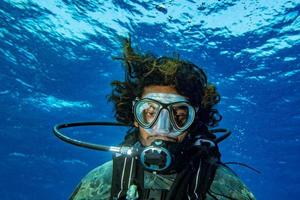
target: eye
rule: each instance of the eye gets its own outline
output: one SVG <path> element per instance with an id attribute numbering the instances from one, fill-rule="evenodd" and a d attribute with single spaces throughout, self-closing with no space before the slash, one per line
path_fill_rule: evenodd
<path id="1" fill-rule="evenodd" d="M 174 115 L 182 116 L 186 116 L 188 112 L 188 108 L 185 106 L 177 106 L 173 108 L 173 111 Z"/>
<path id="2" fill-rule="evenodd" d="M 172 110 L 174 118 L 175 121 L 178 126 L 180 127 L 184 126 L 185 122 L 186 123 L 188 115 L 188 107 L 183 105 L 184 106 L 174 106 Z"/>

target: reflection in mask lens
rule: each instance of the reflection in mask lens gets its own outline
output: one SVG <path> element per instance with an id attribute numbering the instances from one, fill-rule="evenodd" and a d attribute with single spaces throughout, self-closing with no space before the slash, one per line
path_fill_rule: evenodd
<path id="1" fill-rule="evenodd" d="M 140 113 L 141 114 L 140 119 L 143 123 L 147 125 L 152 123 L 156 118 L 158 113 L 159 113 L 160 105 L 154 102 L 148 101 L 143 101 L 145 102 L 141 103 L 140 104 L 137 108 L 138 113 Z"/>

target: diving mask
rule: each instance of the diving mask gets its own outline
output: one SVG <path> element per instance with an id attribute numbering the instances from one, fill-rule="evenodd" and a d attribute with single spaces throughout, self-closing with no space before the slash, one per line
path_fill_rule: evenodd
<path id="1" fill-rule="evenodd" d="M 133 109 L 135 118 L 139 125 L 144 128 L 147 133 L 151 135 L 159 135 L 172 137 L 176 137 L 183 133 L 193 123 L 197 109 L 190 105 L 187 99 L 181 95 L 165 93 L 149 93 L 141 99 L 136 99 L 133 103 Z"/>

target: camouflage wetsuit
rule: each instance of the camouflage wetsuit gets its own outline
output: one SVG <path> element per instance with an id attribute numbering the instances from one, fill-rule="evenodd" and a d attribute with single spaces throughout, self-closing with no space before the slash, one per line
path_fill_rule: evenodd
<path id="1" fill-rule="evenodd" d="M 112 160 L 92 170 L 89 174 L 87 174 L 82 180 L 75 190 L 70 199 L 73 200 L 109 200 L 110 196 L 112 172 Z M 214 194 L 220 194 L 239 200 L 255 200 L 254 196 L 249 190 L 243 182 L 229 169 L 225 167 L 220 165 L 217 169 L 214 179 L 210 188 L 210 190 L 214 192 Z M 157 189 L 169 189 L 173 182 L 175 177 L 171 175 L 161 175 L 145 172 L 144 184 L 146 188 Z M 214 195 L 220 200 L 228 200 L 228 198 L 218 195 Z M 212 196 L 206 195 L 206 200 L 212 200 Z"/>

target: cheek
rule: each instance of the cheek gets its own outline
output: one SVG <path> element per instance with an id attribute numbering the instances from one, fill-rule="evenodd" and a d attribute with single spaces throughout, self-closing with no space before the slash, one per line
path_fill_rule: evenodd
<path id="1" fill-rule="evenodd" d="M 188 132 L 186 130 L 185 132 L 178 136 L 177 139 L 178 142 L 182 142 L 183 140 L 186 136 Z"/>
<path id="2" fill-rule="evenodd" d="M 139 132 L 140 142 L 145 146 L 149 146 L 150 144 L 150 140 L 148 138 L 149 135 L 148 134 L 143 128 L 139 127 Z"/>
<path id="3" fill-rule="evenodd" d="M 135 119 L 134 124 L 134 125 L 137 129 L 139 127 L 137 121 Z"/>
<path id="4" fill-rule="evenodd" d="M 147 138 L 148 137 L 148 133 L 141 127 L 139 126 L 136 120 L 134 122 L 134 126 L 139 129 L 139 139 L 141 143 L 145 146 L 149 146 L 151 144 L 148 144 L 149 142 Z"/>

